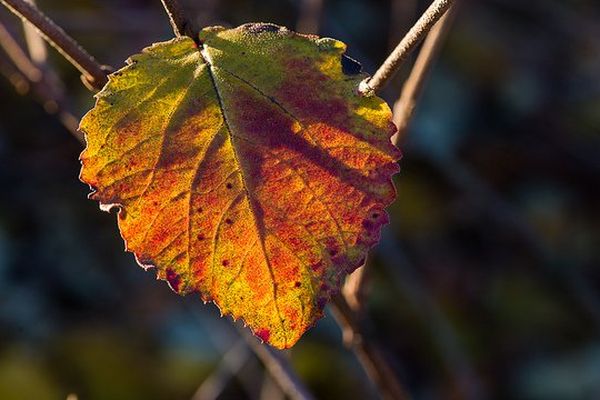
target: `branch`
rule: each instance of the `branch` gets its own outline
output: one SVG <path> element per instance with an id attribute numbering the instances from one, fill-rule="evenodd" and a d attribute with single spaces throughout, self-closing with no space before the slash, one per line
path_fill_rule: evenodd
<path id="1" fill-rule="evenodd" d="M 184 36 L 188 36 L 198 43 L 198 32 L 191 20 L 188 19 L 184 10 L 178 0 L 161 0 L 164 8 L 168 16 L 174 32 L 177 37 Z"/>
<path id="2" fill-rule="evenodd" d="M 372 340 L 367 341 L 363 326 L 358 322 L 354 313 L 342 295 L 339 294 L 332 299 L 332 310 L 338 324 L 342 330 L 344 341 L 348 347 L 352 349 L 371 381 L 375 384 L 383 398 L 387 400 L 408 400 L 411 399 L 397 378 L 392 368 L 383 354 L 378 344 Z"/>
<path id="3" fill-rule="evenodd" d="M 409 76 L 404 84 L 399 98 L 394 105 L 394 121 L 398 129 L 396 135 L 392 138 L 392 142 L 396 145 L 403 139 L 413 115 L 418 100 L 423 90 L 426 77 L 428 76 L 434 61 L 446 36 L 453 19 L 454 12 L 456 8 L 453 5 L 442 17 L 437 24 L 433 27 L 425 40 Z"/>
<path id="4" fill-rule="evenodd" d="M 16 70 L 4 73 L 11 83 L 12 83 L 19 94 L 26 94 L 31 87 L 38 100 L 42 105 L 47 113 L 56 115 L 67 130 L 82 143 L 84 142 L 82 133 L 78 131 L 78 120 L 65 106 L 63 100 L 58 96 L 49 83 L 44 71 L 38 68 L 27 56 L 23 50 L 4 25 L 0 23 L 0 46 L 7 54 L 13 65 Z"/>
<path id="5" fill-rule="evenodd" d="M 264 365 L 266 369 L 272 377 L 278 384 L 287 396 L 293 400 L 310 400 L 315 399 L 305 386 L 301 380 L 295 373 L 287 361 L 279 354 L 269 347 L 259 342 L 258 339 L 251 334 L 244 328 L 240 328 L 240 333 L 245 339 L 256 355 Z"/>
<path id="6" fill-rule="evenodd" d="M 35 27 L 43 38 L 49 43 L 83 74 L 85 81 L 94 88 L 99 90 L 107 83 L 107 73 L 109 68 L 101 65 L 61 28 L 57 25 L 33 5 L 24 0 L 0 0 L 7 8 L 22 19 Z"/>
<path id="7" fill-rule="evenodd" d="M 369 95 L 377 92 L 384 87 L 397 71 L 407 57 L 423 39 L 436 22 L 442 17 L 449 7 L 453 4 L 454 0 L 435 0 L 404 37 L 376 72 L 372 78 L 362 82 L 358 91 L 364 95 Z"/>

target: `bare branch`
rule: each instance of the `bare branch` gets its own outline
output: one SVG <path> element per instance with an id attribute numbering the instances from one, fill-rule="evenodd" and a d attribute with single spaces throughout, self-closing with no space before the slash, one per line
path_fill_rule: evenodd
<path id="1" fill-rule="evenodd" d="M 361 83 L 359 90 L 363 95 L 368 95 L 377 92 L 382 89 L 397 71 L 407 57 L 423 39 L 436 22 L 442 17 L 449 7 L 453 4 L 454 0 L 435 0 L 421 16 L 415 24 L 404 37 L 376 72 L 373 77 L 368 80 Z"/>
<path id="2" fill-rule="evenodd" d="M 394 106 L 393 114 L 394 121 L 398 128 L 396 135 L 392 138 L 392 142 L 396 145 L 403 139 L 413 115 L 418 100 L 423 90 L 425 80 L 429 73 L 433 63 L 445 38 L 453 18 L 455 8 L 453 5 L 432 29 L 425 40 L 409 76 L 405 82 L 400 96 Z"/>
<path id="3" fill-rule="evenodd" d="M 387 400 L 407 400 L 411 398 L 403 387 L 387 360 L 384 356 L 379 346 L 373 339 L 367 340 L 362 324 L 356 319 L 356 315 L 350 307 L 343 296 L 339 294 L 332 299 L 332 310 L 338 324 L 342 330 L 344 341 L 348 347 L 352 349 L 370 379 L 377 387 L 382 397 Z"/>
<path id="4" fill-rule="evenodd" d="M 293 400 L 310 400 L 315 399 L 305 386 L 301 380 L 295 373 L 287 361 L 279 354 L 269 347 L 261 343 L 244 328 L 240 328 L 240 332 L 259 359 L 261 360 L 267 370 L 285 393 Z"/>
<path id="5" fill-rule="evenodd" d="M 57 25 L 33 5 L 24 0 L 0 0 L 7 8 L 22 19 L 35 27 L 43 38 L 54 47 L 72 64 L 82 73 L 88 83 L 94 88 L 99 90 L 107 83 L 107 72 L 109 68 L 101 65 L 61 28 Z"/>
<path id="6" fill-rule="evenodd" d="M 190 19 L 188 19 L 184 10 L 178 0 L 161 0 L 164 8 L 168 16 L 174 32 L 177 37 L 184 36 L 188 36 L 198 43 L 198 31 Z"/>

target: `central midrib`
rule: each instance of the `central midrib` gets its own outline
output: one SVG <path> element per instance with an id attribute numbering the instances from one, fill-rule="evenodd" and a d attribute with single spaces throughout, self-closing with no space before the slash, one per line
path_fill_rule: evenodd
<path id="1" fill-rule="evenodd" d="M 203 60 L 209 67 L 207 70 L 217 98 L 225 126 L 229 134 L 229 138 L 232 146 L 234 158 L 239 167 L 243 189 L 248 200 L 255 228 L 267 266 L 272 282 L 275 307 L 281 326 L 284 338 L 284 344 L 287 348 L 287 331 L 279 308 L 277 290 L 277 284 L 272 266 L 270 262 L 265 243 L 265 239 L 261 231 L 256 215 L 257 215 L 253 198 L 250 193 L 247 183 L 246 176 L 246 172 L 240 160 L 237 150 L 232 129 L 227 116 L 222 96 L 218 87 L 216 78 L 213 71 L 212 59 L 207 46 L 203 44 L 200 51 Z"/>

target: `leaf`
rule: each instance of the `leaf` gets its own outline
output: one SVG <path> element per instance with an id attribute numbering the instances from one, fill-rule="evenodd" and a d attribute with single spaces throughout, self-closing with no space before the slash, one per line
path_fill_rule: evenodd
<path id="1" fill-rule="evenodd" d="M 394 131 L 389 107 L 380 98 L 359 96 L 355 90 L 365 75 L 360 73 L 360 65 L 344 55 L 345 45 L 337 40 L 301 35 L 272 24 L 247 24 L 234 29 L 208 27 L 200 33 L 200 47 L 187 37 L 153 45 L 129 60 L 127 66 L 111 75 L 109 83 L 97 96 L 96 106 L 83 118 L 80 129 L 86 134 L 87 147 L 81 156 L 81 179 L 93 189 L 91 198 L 99 201 L 102 209 L 119 208 L 118 223 L 127 248 L 143 267 L 157 267 L 158 278 L 167 280 L 174 291 L 184 294 L 197 290 L 205 301 L 214 301 L 223 313 L 242 318 L 260 338 L 278 348 L 289 348 L 322 314 L 323 307 L 347 274 L 362 264 L 368 248 L 378 240 L 381 226 L 388 221 L 384 208 L 396 197 L 391 177 L 396 172 L 399 153 L 389 141 Z"/>

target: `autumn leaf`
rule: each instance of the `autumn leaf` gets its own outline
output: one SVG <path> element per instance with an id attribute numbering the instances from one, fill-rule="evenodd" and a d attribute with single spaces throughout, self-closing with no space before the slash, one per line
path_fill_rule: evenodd
<path id="1" fill-rule="evenodd" d="M 91 198 L 99 201 L 102 209 L 118 208 L 119 229 L 128 249 L 143 267 L 156 267 L 159 278 L 167 280 L 173 290 L 181 294 L 198 291 L 205 301 L 213 301 L 222 312 L 244 320 L 258 337 L 278 348 L 291 347 L 320 316 L 329 297 L 338 290 L 344 277 L 362 264 L 368 249 L 378 240 L 381 226 L 388 221 L 384 208 L 396 197 L 391 177 L 396 172 L 399 153 L 389 141 L 395 130 L 388 105 L 376 96 L 365 97 L 356 93 L 359 82 L 365 78 L 358 63 L 344 55 L 346 45 L 333 39 L 302 35 L 272 24 L 247 24 L 234 29 L 214 27 L 204 29 L 199 36 L 199 46 L 191 38 L 179 38 L 154 45 L 128 60 L 127 66 L 111 75 L 108 85 L 98 94 L 96 106 L 83 118 L 80 128 L 86 134 L 87 146 L 81 156 L 81 179 L 93 189 Z"/>

